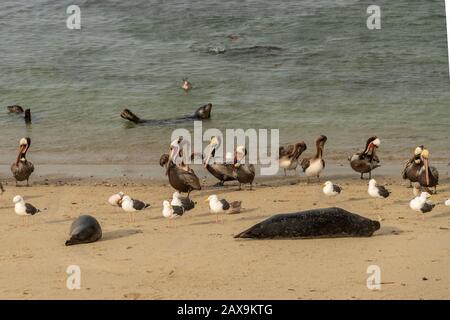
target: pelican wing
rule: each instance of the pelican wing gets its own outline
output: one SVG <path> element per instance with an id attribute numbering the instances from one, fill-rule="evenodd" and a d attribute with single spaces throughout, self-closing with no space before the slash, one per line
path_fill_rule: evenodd
<path id="1" fill-rule="evenodd" d="M 201 190 L 201 187 L 199 179 L 195 174 L 193 170 L 191 169 L 187 170 L 181 169 L 178 171 L 179 175 L 178 176 L 181 181 L 185 184 L 190 186 L 193 190 Z"/>
<path id="2" fill-rule="evenodd" d="M 306 158 L 301 161 L 301 166 L 303 170 L 304 173 L 306 170 L 310 165 L 310 159 L 308 158 Z"/>

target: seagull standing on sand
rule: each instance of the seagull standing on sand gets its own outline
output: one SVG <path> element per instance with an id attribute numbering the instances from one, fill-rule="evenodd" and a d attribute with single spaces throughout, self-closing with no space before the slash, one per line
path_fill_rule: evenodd
<path id="1" fill-rule="evenodd" d="M 124 194 L 123 192 L 119 192 L 119 193 L 113 195 L 109 197 L 108 202 L 113 206 L 121 207 L 121 201 L 124 196 Z"/>
<path id="2" fill-rule="evenodd" d="M 427 199 L 431 196 L 428 192 L 422 192 L 421 195 L 411 200 L 409 205 L 412 210 L 418 211 L 422 213 L 423 214 L 429 212 L 431 212 L 435 206 L 432 202 Z M 422 217 L 424 220 L 424 215 Z"/>
<path id="3" fill-rule="evenodd" d="M 240 211 L 241 203 L 241 201 L 235 201 L 231 203 L 224 199 L 219 200 L 217 196 L 218 195 L 210 195 L 206 200 L 205 198 L 205 202 L 209 202 L 210 212 L 216 214 L 216 222 L 219 222 L 219 214 L 220 216 L 220 222 L 223 223 L 223 214 L 228 212 L 229 213 L 236 213 Z"/>
<path id="4" fill-rule="evenodd" d="M 330 181 L 326 181 L 324 184 L 323 191 L 324 194 L 328 196 L 335 196 L 340 194 L 342 190 L 342 188 L 334 184 Z"/>
<path id="5" fill-rule="evenodd" d="M 25 202 L 22 196 L 18 195 L 13 198 L 13 202 L 15 205 L 15 213 L 20 216 L 21 216 L 21 225 L 28 225 L 28 217 L 36 214 L 41 211 L 40 210 L 30 204 Z"/>
<path id="6" fill-rule="evenodd" d="M 181 217 L 184 214 L 185 210 L 182 206 L 173 205 L 166 200 L 164 200 L 163 203 L 163 209 L 162 213 L 164 217 L 168 219 L 168 227 L 170 227 L 170 221 L 177 218 Z M 175 223 L 175 228 L 176 226 L 176 221 Z"/>
<path id="7" fill-rule="evenodd" d="M 185 197 L 181 197 L 180 193 L 176 191 L 176 192 L 173 193 L 173 197 L 171 203 L 169 203 L 173 206 L 178 206 L 183 207 L 185 211 L 188 211 L 194 208 L 195 206 L 195 202 L 189 198 Z"/>
<path id="8" fill-rule="evenodd" d="M 387 198 L 390 194 L 390 192 L 383 186 L 377 186 L 376 180 L 375 179 L 371 179 L 369 182 L 368 193 L 371 197 L 378 198 Z"/>
<path id="9" fill-rule="evenodd" d="M 130 222 L 134 222 L 134 212 L 143 210 L 144 209 L 149 207 L 150 205 L 139 200 L 133 199 L 127 195 L 126 195 L 122 197 L 121 205 L 122 209 L 129 214 L 129 220 Z"/>

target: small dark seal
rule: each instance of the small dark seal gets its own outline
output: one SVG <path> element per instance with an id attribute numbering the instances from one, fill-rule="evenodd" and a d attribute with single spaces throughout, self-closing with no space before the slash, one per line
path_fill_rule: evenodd
<path id="1" fill-rule="evenodd" d="M 66 247 L 67 246 L 85 243 L 89 243 L 94 242 L 98 240 L 102 237 L 102 231 L 100 225 L 97 220 L 93 217 L 88 215 L 82 215 L 76 219 L 72 224 L 70 230 L 70 239 L 65 242 Z"/>
<path id="2" fill-rule="evenodd" d="M 313 238 L 336 237 L 369 237 L 380 228 L 380 223 L 366 218 L 340 208 L 332 207 L 334 208 L 317 209 L 299 212 L 275 215 L 255 225 L 247 230 L 236 235 L 235 238 L 256 238 L 260 239 L 269 238 Z"/>
<path id="3" fill-rule="evenodd" d="M 210 119 L 211 115 L 212 105 L 213 104 L 209 103 L 200 107 L 191 115 L 186 115 L 179 118 L 169 119 L 163 119 L 159 120 L 155 119 L 147 119 L 149 120 L 142 119 L 136 115 L 128 109 L 123 110 L 120 115 L 122 118 L 130 121 L 137 124 L 161 125 L 174 124 L 184 122 L 192 120 L 203 120 Z"/>

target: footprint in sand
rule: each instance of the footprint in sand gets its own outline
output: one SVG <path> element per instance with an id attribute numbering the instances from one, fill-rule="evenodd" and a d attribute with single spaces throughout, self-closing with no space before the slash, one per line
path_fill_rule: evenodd
<path id="1" fill-rule="evenodd" d="M 141 294 L 139 293 L 127 293 L 122 296 L 126 299 L 136 300 L 140 298 L 141 296 Z"/>

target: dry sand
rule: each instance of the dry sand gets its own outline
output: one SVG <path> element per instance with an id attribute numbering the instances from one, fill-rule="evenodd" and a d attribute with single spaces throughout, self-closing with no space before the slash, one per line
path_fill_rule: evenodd
<path id="1" fill-rule="evenodd" d="M 450 183 L 448 175 L 443 177 L 438 194 L 431 199 L 440 204 L 423 220 L 407 206 L 413 192 L 397 177 L 377 176 L 377 182 L 387 185 L 393 194 L 386 200 L 368 198 L 367 182 L 356 178 L 340 178 L 334 181 L 344 188 L 343 194 L 336 198 L 326 198 L 322 193 L 320 183 L 306 184 L 304 178 L 292 177 L 260 182 L 253 191 L 237 191 L 235 184 L 225 188 L 206 187 L 200 192 L 193 192 L 192 196 L 198 206 L 178 221 L 177 228 L 167 228 L 167 222 L 161 215 L 163 199 L 170 198 L 173 191 L 165 182 L 140 183 L 134 184 L 120 180 L 104 183 L 88 180 L 38 181 L 31 187 L 15 187 L 10 180 L 6 192 L 0 196 L 0 298 L 5 299 L 404 299 L 450 299 L 450 207 L 443 206 L 443 200 L 450 197 Z M 237 240 L 233 235 L 274 214 L 331 206 L 337 206 L 373 219 L 382 218 L 381 228 L 373 237 L 295 240 Z M 95 243 L 67 247 L 63 246 L 71 223 L 79 214 L 93 214 L 103 226 L 103 239 Z M 118 208 L 111 207 L 106 201 L 109 195 L 120 190 L 152 204 L 152 208 L 137 214 L 135 223 L 129 223 L 127 215 Z M 216 223 L 203 199 L 214 192 L 229 200 L 242 200 L 245 210 L 240 214 L 226 216 L 223 224 Z M 16 193 L 23 195 L 27 201 L 44 210 L 42 214 L 32 217 L 30 226 L 21 228 L 11 200 Z M 66 267 L 77 264 L 81 269 L 81 290 L 68 290 L 66 286 Z M 380 291 L 371 291 L 366 286 L 368 265 L 378 265 L 381 269 L 382 287 Z"/>

